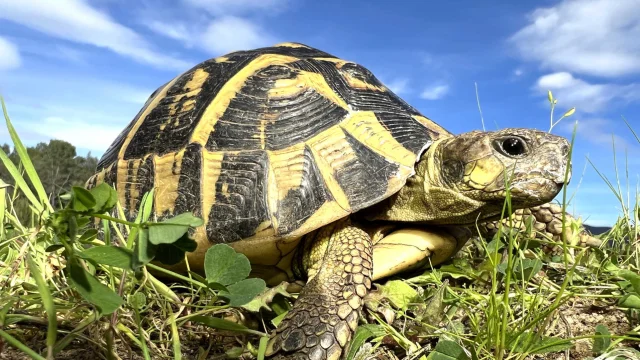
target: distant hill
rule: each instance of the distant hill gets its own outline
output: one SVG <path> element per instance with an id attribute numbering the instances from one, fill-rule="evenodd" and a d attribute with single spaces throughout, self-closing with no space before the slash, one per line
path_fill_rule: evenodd
<path id="1" fill-rule="evenodd" d="M 585 224 L 582 225 L 586 228 L 584 229 L 588 230 L 591 234 L 596 235 L 598 235 L 603 233 L 611 229 L 611 227 L 603 226 L 593 226 Z"/>

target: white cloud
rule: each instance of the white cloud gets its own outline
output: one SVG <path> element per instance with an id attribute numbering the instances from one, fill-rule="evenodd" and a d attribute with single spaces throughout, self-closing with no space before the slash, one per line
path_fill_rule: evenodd
<path id="1" fill-rule="evenodd" d="M 232 51 L 243 50 L 272 45 L 278 41 L 257 25 L 252 22 L 242 18 L 231 16 L 226 16 L 215 19 L 207 28 L 202 35 L 202 46 L 213 55 L 221 55 Z"/>
<path id="2" fill-rule="evenodd" d="M 133 30 L 118 23 L 107 14 L 92 7 L 83 0 L 1 0 L 0 5 L 0 18 L 17 23 L 44 33 L 51 36 L 79 43 L 105 48 L 143 63 L 150 64 L 159 68 L 176 69 L 182 70 L 190 65 L 188 62 L 168 56 L 159 51 L 154 50 L 150 43 Z"/>
<path id="3" fill-rule="evenodd" d="M 519 77 L 523 75 L 524 73 L 524 71 L 520 68 L 518 68 L 514 70 L 513 73 L 514 76 Z"/>
<path id="4" fill-rule="evenodd" d="M 52 56 L 71 61 L 77 63 L 85 63 L 85 58 L 84 53 L 78 50 L 68 46 L 57 45 L 54 54 L 51 54 Z"/>
<path id="5" fill-rule="evenodd" d="M 422 98 L 428 100 L 437 100 L 443 98 L 449 91 L 449 86 L 447 85 L 433 85 L 435 86 L 428 87 L 424 89 L 420 96 Z"/>
<path id="6" fill-rule="evenodd" d="M 286 6 L 289 1 L 287 0 L 182 0 L 187 3 L 196 7 L 202 8 L 215 15 L 226 15 L 246 13 L 256 11 L 263 12 L 267 11 L 276 12 L 281 10 Z"/>
<path id="7" fill-rule="evenodd" d="M 635 101 L 640 100 L 640 87 L 636 84 L 625 85 L 611 84 L 592 84 L 578 78 L 567 72 L 558 72 L 545 75 L 539 78 L 535 86 L 538 91 L 545 94 L 549 90 L 553 91 L 554 96 L 568 106 L 575 106 L 579 111 L 590 112 L 590 113 L 602 110 L 614 100 L 628 101 Z"/>
<path id="8" fill-rule="evenodd" d="M 21 59 L 20 54 L 18 49 L 15 45 L 4 38 L 0 37 L 0 70 L 8 70 L 18 68 L 21 64 Z"/>
<path id="9" fill-rule="evenodd" d="M 510 38 L 510 42 L 514 45 L 524 59 L 540 62 L 543 67 L 555 71 L 564 71 L 601 76 L 612 77 L 640 72 L 640 9 L 639 0 L 565 0 L 553 7 L 536 9 L 529 16 L 529 24 L 520 30 Z"/>
<path id="10" fill-rule="evenodd" d="M 194 40 L 192 36 L 193 32 L 189 30 L 185 24 L 176 22 L 168 22 L 156 20 L 152 20 L 144 23 L 149 29 L 159 34 L 175 40 L 179 40 L 189 44 Z"/>
<path id="11" fill-rule="evenodd" d="M 406 93 L 409 89 L 408 88 L 409 80 L 404 78 L 398 78 L 400 79 L 395 79 L 391 81 L 387 84 L 385 84 L 388 88 L 396 94 L 398 95 Z"/>
<path id="12" fill-rule="evenodd" d="M 169 21 L 163 21 L 158 18 L 142 20 L 143 24 L 155 33 L 180 42 L 187 48 L 197 47 L 214 56 L 219 56 L 233 51 L 244 50 L 273 45 L 279 42 L 275 36 L 255 22 L 243 17 L 226 15 L 215 17 L 212 21 L 208 15 L 206 19 L 199 19 L 188 22 L 173 19 Z"/>

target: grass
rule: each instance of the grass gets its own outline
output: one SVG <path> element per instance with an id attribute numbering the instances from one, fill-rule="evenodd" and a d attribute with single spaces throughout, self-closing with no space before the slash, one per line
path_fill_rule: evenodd
<path id="1" fill-rule="evenodd" d="M 225 275 L 178 275 L 145 262 L 145 251 L 161 239 L 176 245 L 188 228 L 197 224 L 191 217 L 178 224 L 160 226 L 148 220 L 151 203 L 143 200 L 139 218 L 133 222 L 125 221 L 119 204 L 112 204 L 117 217 L 95 210 L 110 202 L 110 193 L 71 191 L 64 209 L 53 209 L 3 105 L 7 126 L 22 163 L 14 168 L 0 151 L 0 161 L 9 168 L 16 187 L 0 183 L 0 353 L 10 358 L 59 359 L 190 359 L 261 358 L 266 345 L 266 335 L 290 308 L 296 294 L 287 292 L 286 286 L 279 286 L 256 298 L 254 293 L 261 287 L 243 276 L 228 278 L 249 270 L 234 267 Z M 448 263 L 428 271 L 395 277 L 379 284 L 365 302 L 364 319 L 354 337 L 347 359 L 365 359 L 368 353 L 391 359 L 562 359 L 570 353 L 571 358 L 639 359 L 640 329 L 640 248 L 638 244 L 639 194 L 625 196 L 618 175 L 614 181 L 602 176 L 604 182 L 621 202 L 622 213 L 610 231 L 600 236 L 606 245 L 596 249 L 573 248 L 564 241 L 558 244 L 563 250 L 561 256 L 552 256 L 537 248 L 528 249 L 527 232 L 502 231 L 492 239 L 474 239 Z M 88 218 L 96 219 L 102 236 L 82 224 Z M 18 216 L 16 204 L 26 204 L 31 216 Z M 563 190 L 563 207 L 567 206 L 569 195 Z M 219 255 L 228 250 L 218 247 Z M 233 264 L 243 263 L 240 257 Z"/>

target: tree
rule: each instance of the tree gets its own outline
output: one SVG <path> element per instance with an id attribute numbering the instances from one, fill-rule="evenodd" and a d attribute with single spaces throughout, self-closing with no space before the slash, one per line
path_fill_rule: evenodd
<path id="1" fill-rule="evenodd" d="M 89 153 L 86 157 L 77 156 L 75 146 L 63 140 L 51 140 L 47 143 L 42 142 L 33 147 L 28 147 L 27 151 L 31 159 L 43 185 L 52 203 L 56 203 L 60 195 L 68 191 L 73 186 L 83 186 L 89 177 L 94 173 L 98 160 Z M 2 149 L 17 166 L 19 163 L 19 158 L 15 152 L 10 152 L 10 145 L 4 144 Z M 6 182 L 10 184 L 14 183 L 12 178 L 4 166 L 0 166 L 0 177 Z"/>

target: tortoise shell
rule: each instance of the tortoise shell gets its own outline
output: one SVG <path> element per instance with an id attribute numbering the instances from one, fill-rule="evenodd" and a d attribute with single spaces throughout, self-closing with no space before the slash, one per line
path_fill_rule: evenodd
<path id="1" fill-rule="evenodd" d="M 414 172 L 414 165 L 423 151 L 436 139 L 450 134 L 390 91 L 365 67 L 302 44 L 284 43 L 271 47 L 235 52 L 202 62 L 159 88 L 150 97 L 139 112 L 107 150 L 99 162 L 97 172 L 89 181 L 89 187 L 104 181 L 115 187 L 127 217 L 134 219 L 143 194 L 154 188 L 154 213 L 158 219 L 189 211 L 205 220 L 205 225 L 195 231 L 197 243 L 231 243 L 253 239 L 265 240 L 295 238 L 383 200 L 399 190 Z"/>

